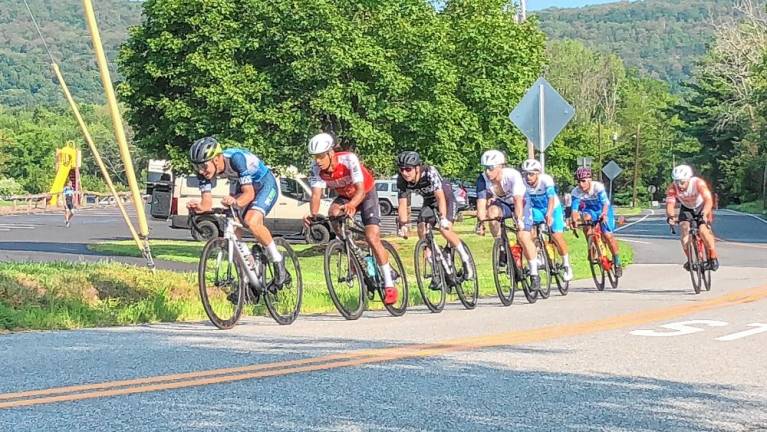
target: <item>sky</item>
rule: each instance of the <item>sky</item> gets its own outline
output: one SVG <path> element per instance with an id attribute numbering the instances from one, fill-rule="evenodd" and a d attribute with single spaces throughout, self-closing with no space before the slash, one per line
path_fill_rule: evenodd
<path id="1" fill-rule="evenodd" d="M 528 10 L 538 10 L 553 7 L 559 7 L 563 8 L 572 7 L 578 7 L 597 4 L 610 3 L 618 0 L 527 0 Z"/>

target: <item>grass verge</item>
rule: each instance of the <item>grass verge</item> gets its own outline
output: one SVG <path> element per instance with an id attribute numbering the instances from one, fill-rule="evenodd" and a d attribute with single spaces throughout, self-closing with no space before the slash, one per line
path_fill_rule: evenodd
<path id="1" fill-rule="evenodd" d="M 738 211 L 752 214 L 763 215 L 767 215 L 767 210 L 764 206 L 764 202 L 762 200 L 753 201 L 744 203 L 731 205 L 727 206 L 727 208 Z"/>
<path id="2" fill-rule="evenodd" d="M 119 264 L 31 263 L 24 264 L 0 263 L 0 329 L 62 329 L 168 321 L 206 320 L 205 314 L 200 304 L 195 274 L 159 271 L 155 275 L 143 268 Z M 325 246 L 293 245 L 300 259 L 304 284 L 304 296 L 302 310 L 303 314 L 336 312 L 325 287 L 322 258 Z M 489 236 L 480 237 L 473 234 L 473 221 L 466 221 L 456 225 L 456 230 L 466 242 L 472 252 L 477 265 L 481 296 L 496 296 L 490 254 L 493 239 Z M 203 244 L 189 241 L 154 241 L 151 246 L 156 259 L 196 264 Z M 407 272 L 410 291 L 410 304 L 421 304 L 421 299 L 414 276 L 412 253 L 416 239 L 387 238 L 399 251 Z M 566 233 L 576 280 L 590 278 L 584 238 L 575 239 L 571 233 Z M 92 250 L 111 255 L 140 256 L 131 241 L 105 243 L 91 246 Z M 631 248 L 621 243 L 622 261 L 627 264 L 632 261 L 633 255 Z M 260 306 L 248 309 L 247 314 L 265 314 L 264 308 Z M 383 305 L 378 302 L 371 304 L 371 309 L 379 309 Z M 458 302 L 457 296 L 452 296 L 451 301 Z"/>

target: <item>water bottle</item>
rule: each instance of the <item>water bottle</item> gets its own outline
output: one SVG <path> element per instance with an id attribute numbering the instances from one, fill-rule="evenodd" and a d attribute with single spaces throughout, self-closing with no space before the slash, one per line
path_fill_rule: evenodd
<path id="1" fill-rule="evenodd" d="M 365 261 L 367 265 L 367 272 L 369 277 L 374 279 L 377 273 L 377 267 L 374 258 L 370 255 L 369 255 L 365 257 Z"/>
<path id="2" fill-rule="evenodd" d="M 519 244 L 515 244 L 510 247 L 511 251 L 515 264 L 517 268 L 521 268 L 522 266 L 521 262 L 522 252 L 522 248 Z"/>

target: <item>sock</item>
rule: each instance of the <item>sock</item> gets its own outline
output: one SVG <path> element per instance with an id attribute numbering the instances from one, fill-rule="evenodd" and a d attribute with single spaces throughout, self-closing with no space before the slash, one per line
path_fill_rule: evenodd
<path id="1" fill-rule="evenodd" d="M 273 262 L 279 262 L 283 260 L 282 256 L 278 250 L 273 240 L 266 248 L 269 259 Z"/>
<path id="2" fill-rule="evenodd" d="M 562 255 L 563 263 L 566 267 L 570 267 L 569 255 Z"/>
<path id="3" fill-rule="evenodd" d="M 394 285 L 391 275 L 391 270 L 390 265 L 388 263 L 380 265 L 381 270 L 383 274 L 384 282 L 384 286 L 387 287 L 393 287 Z"/>
<path id="4" fill-rule="evenodd" d="M 621 264 L 620 256 L 619 254 L 615 254 L 613 257 L 614 264 L 617 266 L 620 266 Z"/>
<path id="5" fill-rule="evenodd" d="M 456 250 L 459 254 L 461 257 L 462 261 L 467 262 L 469 261 L 469 255 L 465 249 L 463 243 L 459 243 L 459 244 L 456 249 Z"/>
<path id="6" fill-rule="evenodd" d="M 537 256 L 535 259 L 531 260 L 528 262 L 531 275 L 538 275 L 538 263 Z"/>

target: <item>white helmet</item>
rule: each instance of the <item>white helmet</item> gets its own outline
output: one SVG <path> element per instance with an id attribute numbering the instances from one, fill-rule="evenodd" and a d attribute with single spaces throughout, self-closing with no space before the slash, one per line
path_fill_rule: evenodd
<path id="1" fill-rule="evenodd" d="M 538 173 L 542 172 L 542 166 L 541 164 L 538 160 L 534 159 L 527 159 L 527 160 L 523 162 L 522 167 L 521 167 L 523 172 L 538 172 Z"/>
<path id="2" fill-rule="evenodd" d="M 672 177 L 674 181 L 687 181 L 693 176 L 693 172 L 691 167 L 687 165 L 679 165 L 673 169 Z"/>
<path id="3" fill-rule="evenodd" d="M 486 166 L 494 166 L 504 164 L 506 164 L 506 160 L 505 156 L 501 151 L 495 150 L 488 150 L 482 154 L 481 159 L 481 165 Z"/>
<path id="4" fill-rule="evenodd" d="M 330 134 L 326 133 L 321 133 L 311 138 L 308 145 L 308 150 L 309 154 L 313 155 L 322 154 L 332 150 L 334 146 L 334 142 L 333 138 Z"/>

